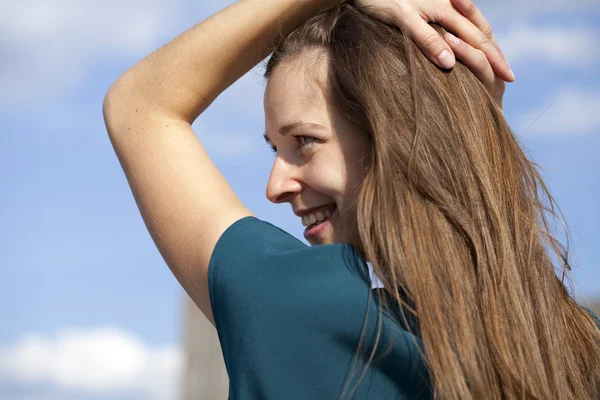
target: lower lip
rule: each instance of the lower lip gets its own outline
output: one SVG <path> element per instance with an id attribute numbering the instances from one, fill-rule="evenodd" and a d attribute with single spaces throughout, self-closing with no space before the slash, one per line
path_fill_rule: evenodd
<path id="1" fill-rule="evenodd" d="M 325 230 L 331 223 L 331 220 L 337 211 L 337 207 L 332 213 L 325 221 L 318 225 L 309 229 L 308 227 L 305 229 L 304 233 L 304 237 L 308 240 L 316 238 L 322 234 Z"/>

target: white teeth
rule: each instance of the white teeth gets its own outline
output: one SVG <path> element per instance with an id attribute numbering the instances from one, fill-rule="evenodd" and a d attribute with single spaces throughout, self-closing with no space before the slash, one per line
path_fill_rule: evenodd
<path id="1" fill-rule="evenodd" d="M 302 225 L 306 227 L 315 223 L 318 221 L 322 221 L 330 217 L 332 213 L 330 209 L 325 209 L 327 210 L 321 210 L 315 213 L 303 216 L 301 219 L 302 223 Z"/>

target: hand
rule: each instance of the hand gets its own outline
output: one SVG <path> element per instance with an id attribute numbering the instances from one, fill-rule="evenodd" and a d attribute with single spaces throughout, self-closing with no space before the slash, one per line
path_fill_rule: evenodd
<path id="1" fill-rule="evenodd" d="M 455 65 L 455 56 L 468 66 L 486 87 L 501 108 L 506 82 L 512 82 L 515 78 L 499 47 L 488 22 L 471 0 L 355 0 L 356 7 L 367 14 L 390 24 L 396 25 L 406 30 L 427 57 L 438 66 L 448 69 Z M 434 22 L 459 36 L 462 40 L 448 33 L 442 38 L 427 22 Z"/>

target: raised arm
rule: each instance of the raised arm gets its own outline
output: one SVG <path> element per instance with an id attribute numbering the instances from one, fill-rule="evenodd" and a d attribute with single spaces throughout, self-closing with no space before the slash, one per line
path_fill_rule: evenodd
<path id="1" fill-rule="evenodd" d="M 208 265 L 217 240 L 230 225 L 242 217 L 252 215 L 243 205 L 212 162 L 191 128 L 192 123 L 213 101 L 218 95 L 268 55 L 278 37 L 291 31 L 308 18 L 337 5 L 340 0 L 242 0 L 188 30 L 141 61 L 124 74 L 112 85 L 105 98 L 104 113 L 108 133 L 145 223 L 159 251 L 180 283 L 210 321 L 213 321 L 208 291 Z M 452 49 L 441 37 L 439 46 Z"/>
<path id="2" fill-rule="evenodd" d="M 223 232 L 235 221 L 251 214 L 243 205 L 212 162 L 191 128 L 192 121 L 215 100 L 219 94 L 267 56 L 278 35 L 291 31 L 306 19 L 336 5 L 339 0 L 242 0 L 188 30 L 138 63 L 115 82 L 107 93 L 104 104 L 105 121 L 111 141 L 131 187 L 134 197 L 148 229 L 161 254 L 178 280 L 209 320 L 213 321 L 208 292 L 207 277 L 210 258 L 217 241 Z"/>

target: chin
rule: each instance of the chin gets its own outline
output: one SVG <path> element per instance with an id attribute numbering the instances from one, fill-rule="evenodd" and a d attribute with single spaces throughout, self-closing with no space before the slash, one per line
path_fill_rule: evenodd
<path id="1" fill-rule="evenodd" d="M 314 238 L 316 239 L 309 240 L 309 243 L 312 245 L 310 246 L 324 245 L 329 244 L 333 244 L 336 242 L 330 238 Z"/>
<path id="2" fill-rule="evenodd" d="M 316 246 L 321 245 L 328 244 L 328 242 L 323 240 L 310 240 L 309 243 L 312 246 Z"/>

